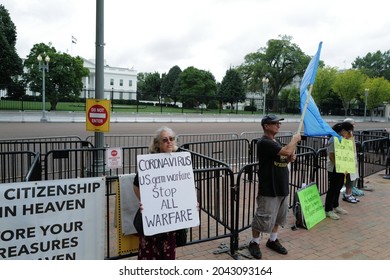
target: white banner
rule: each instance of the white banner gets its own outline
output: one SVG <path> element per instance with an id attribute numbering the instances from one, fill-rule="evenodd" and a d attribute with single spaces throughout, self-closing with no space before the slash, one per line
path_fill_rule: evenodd
<path id="1" fill-rule="evenodd" d="M 91 178 L 73 179 L 0 184 L 0 259 L 18 259 L 25 260 L 54 259 L 85 259 L 89 260 L 104 259 L 104 211 L 105 177 L 100 177 Z"/>
<path id="2" fill-rule="evenodd" d="M 143 225 L 145 235 L 151 235 L 199 225 L 199 213 L 197 209 L 197 202 L 191 156 L 189 152 L 178 152 L 176 153 L 161 153 L 142 155 L 137 156 L 137 163 L 139 178 L 141 201 L 143 205 Z"/>

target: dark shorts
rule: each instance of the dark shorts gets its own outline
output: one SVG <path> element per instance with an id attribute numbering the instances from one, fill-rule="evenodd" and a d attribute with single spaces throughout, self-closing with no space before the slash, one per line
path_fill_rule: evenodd
<path id="1" fill-rule="evenodd" d="M 256 213 L 253 218 L 252 225 L 252 229 L 259 231 L 259 232 L 270 233 L 275 225 L 284 226 L 287 222 L 288 204 L 288 200 L 287 196 L 267 197 L 258 195 L 256 199 L 257 205 Z"/>

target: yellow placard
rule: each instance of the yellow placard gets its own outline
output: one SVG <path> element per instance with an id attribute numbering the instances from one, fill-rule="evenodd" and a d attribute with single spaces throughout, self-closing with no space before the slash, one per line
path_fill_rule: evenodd
<path id="1" fill-rule="evenodd" d="M 86 99 L 86 127 L 87 131 L 104 132 L 110 132 L 110 100 L 102 99 L 104 100 L 98 99 Z"/>
<path id="2" fill-rule="evenodd" d="M 336 172 L 339 173 L 355 173 L 356 171 L 356 159 L 355 155 L 354 142 L 351 140 L 347 140 L 349 139 L 342 138 L 341 142 L 335 137 L 334 139 L 335 157 Z"/>

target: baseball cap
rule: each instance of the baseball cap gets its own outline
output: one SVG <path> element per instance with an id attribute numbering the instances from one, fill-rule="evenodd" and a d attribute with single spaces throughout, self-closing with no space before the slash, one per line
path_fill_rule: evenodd
<path id="1" fill-rule="evenodd" d="M 285 120 L 283 119 L 285 118 L 280 118 L 275 115 L 267 115 L 263 117 L 261 122 L 262 126 L 264 124 L 275 123 L 281 121 Z"/>
<path id="2" fill-rule="evenodd" d="M 332 128 L 335 132 L 340 133 L 342 130 L 351 131 L 353 130 L 353 125 L 351 123 L 347 122 L 342 122 L 340 123 L 336 123 Z"/>
<path id="3" fill-rule="evenodd" d="M 355 123 L 354 119 L 350 118 L 346 118 L 344 121 L 344 122 L 348 122 L 354 125 Z"/>

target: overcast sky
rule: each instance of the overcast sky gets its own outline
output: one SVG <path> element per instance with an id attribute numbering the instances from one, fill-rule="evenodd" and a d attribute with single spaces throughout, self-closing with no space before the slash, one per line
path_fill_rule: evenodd
<path id="1" fill-rule="evenodd" d="M 363 57 L 369 52 L 390 50 L 390 18 L 388 9 L 384 6 L 387 1 L 377 0 L 366 1 L 360 0 L 329 0 L 325 1 L 307 0 L 140 0 L 105 0 L 104 5 L 104 52 L 106 63 L 111 66 L 133 68 L 139 72 L 152 72 L 167 73 L 171 67 L 177 65 L 183 70 L 190 66 L 209 71 L 214 75 L 217 81 L 221 81 L 230 66 L 234 67 L 243 63 L 245 55 L 264 47 L 269 39 L 277 39 L 279 35 L 288 35 L 293 37 L 292 42 L 298 45 L 303 52 L 311 56 L 316 52 L 319 42 L 323 41 L 321 56 L 326 65 L 342 68 L 349 68 L 357 56 Z M 51 43 L 57 50 L 89 59 L 95 59 L 96 23 L 96 0 L 2 0 L 1 2 L 9 12 L 17 31 L 17 51 L 20 57 L 26 57 L 35 43 Z M 77 43 L 72 45 L 72 35 L 77 39 Z"/>

